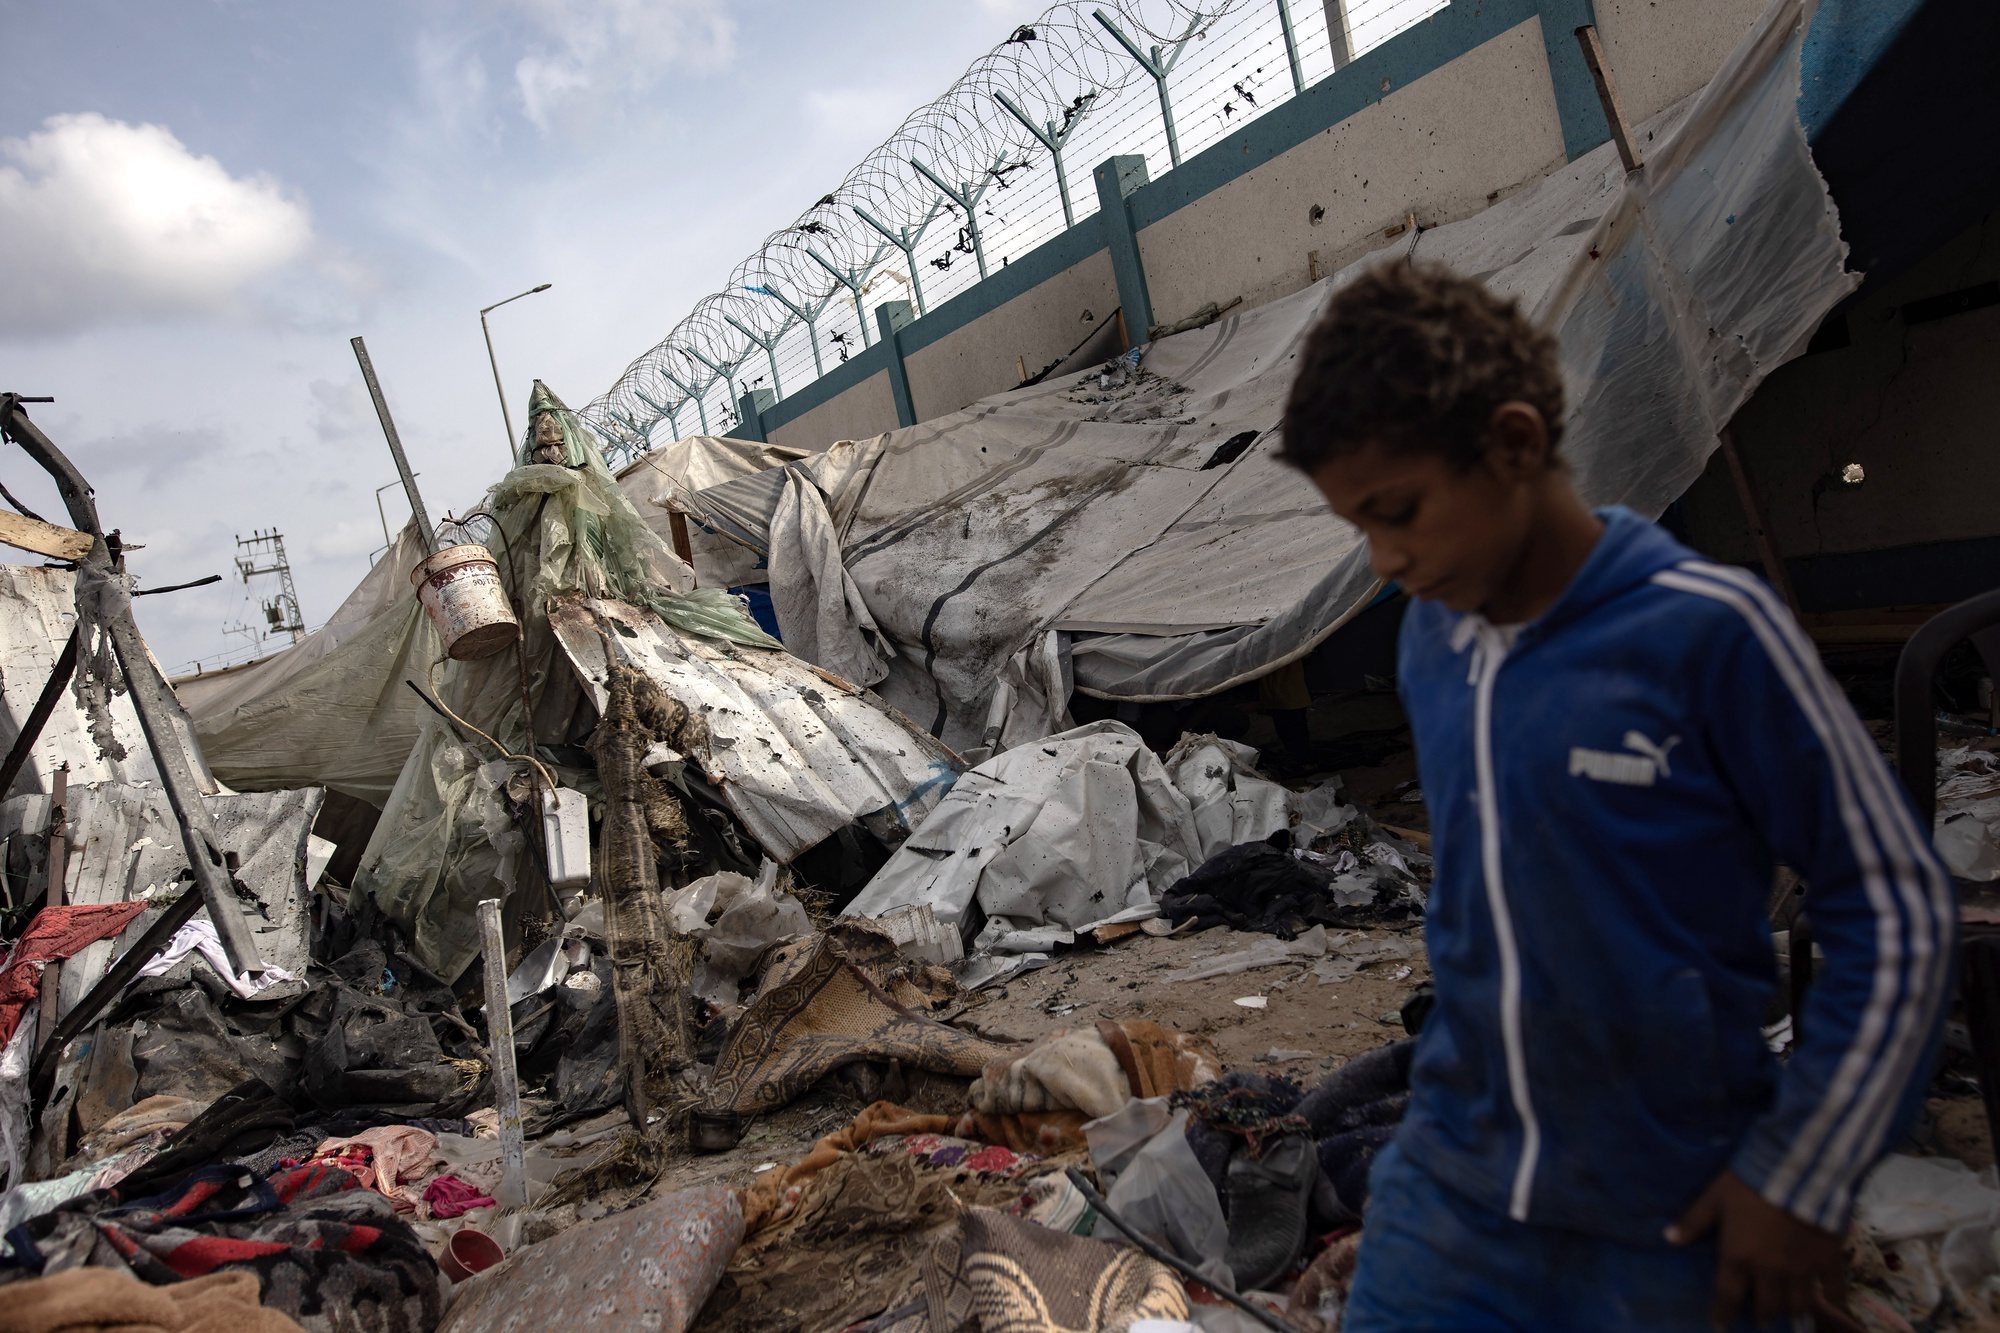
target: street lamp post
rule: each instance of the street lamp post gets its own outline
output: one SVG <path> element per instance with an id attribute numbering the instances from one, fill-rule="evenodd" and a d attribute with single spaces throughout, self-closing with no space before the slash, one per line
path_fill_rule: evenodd
<path id="1" fill-rule="evenodd" d="M 393 539 L 387 526 L 386 515 L 381 498 L 384 491 L 403 485 L 398 478 L 375 489 L 375 496 L 378 507 L 378 515 L 380 519 L 385 540 L 385 550 L 393 544 Z M 412 479 L 419 477 L 421 473 L 412 473 Z"/>
<path id="2" fill-rule="evenodd" d="M 523 297 L 548 290 L 553 284 L 545 283 L 481 309 L 479 313 L 496 387 L 503 413 L 503 421 L 506 427 L 511 467 L 517 442 L 511 422 L 511 414 L 508 408 L 486 317 L 490 311 Z"/>

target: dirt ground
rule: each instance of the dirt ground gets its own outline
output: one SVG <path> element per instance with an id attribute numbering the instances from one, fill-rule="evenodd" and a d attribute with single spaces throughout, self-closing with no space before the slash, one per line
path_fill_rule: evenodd
<path id="1" fill-rule="evenodd" d="M 1329 932 L 1329 957 L 1345 942 L 1405 941 L 1414 946 L 1412 959 L 1374 963 L 1348 979 L 1324 984 L 1314 974 L 1317 957 L 1198 981 L 1162 983 L 1157 978 L 1265 941 L 1266 936 L 1217 928 L 1171 939 L 1137 935 L 1109 946 L 1084 949 L 1060 958 L 1052 965 L 968 995 L 954 1024 L 994 1038 L 1027 1039 L 1106 1018 L 1147 1017 L 1169 1028 L 1203 1035 L 1214 1045 L 1226 1068 L 1283 1074 L 1308 1087 L 1349 1058 L 1404 1035 L 1398 1011 L 1429 974 L 1418 929 Z M 831 1077 L 809 1097 L 751 1123 L 737 1146 L 726 1153 L 678 1155 L 643 1192 L 652 1196 L 701 1185 L 746 1186 L 759 1172 L 795 1162 L 818 1137 L 838 1129 L 873 1099 L 886 1098 L 923 1110 L 946 1112 L 964 1107 L 963 1082 L 925 1075 L 852 1071 Z M 1263 997 L 1263 1009 L 1238 1005 L 1242 997 Z"/>

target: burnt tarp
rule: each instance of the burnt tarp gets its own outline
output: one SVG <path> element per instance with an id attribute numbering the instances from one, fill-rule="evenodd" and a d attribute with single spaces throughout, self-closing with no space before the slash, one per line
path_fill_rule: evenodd
<path id="1" fill-rule="evenodd" d="M 786 863 L 856 824 L 882 842 L 898 842 L 959 771 L 951 753 L 873 698 L 800 662 L 754 625 L 740 602 L 723 590 L 689 587 L 694 577 L 611 477 L 574 416 L 539 385 L 532 421 L 558 421 L 567 461 L 518 466 L 490 493 L 483 514 L 467 532 L 494 550 L 519 610 L 523 638 L 517 651 L 465 662 L 418 662 L 409 680 L 437 700 L 441 712 L 425 714 L 357 870 L 354 885 L 410 936 L 414 956 L 443 979 L 455 983 L 479 952 L 475 905 L 484 898 L 506 898 L 512 919 L 552 906 L 537 853 L 539 811 L 530 811 L 529 775 L 597 797 L 603 794 L 588 745 L 605 708 L 603 635 L 609 635 L 677 704 L 702 718 L 705 729 L 689 777 L 757 847 L 741 846 L 739 860 L 752 869 L 761 856 Z M 309 744 L 311 719 L 293 726 Z M 310 768 L 309 754 L 289 761 Z"/>

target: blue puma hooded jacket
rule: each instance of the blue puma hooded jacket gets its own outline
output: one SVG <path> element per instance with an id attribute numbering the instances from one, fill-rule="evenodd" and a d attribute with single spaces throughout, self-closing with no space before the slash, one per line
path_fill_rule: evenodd
<path id="1" fill-rule="evenodd" d="M 1426 925 L 1438 1000 L 1418 1043 L 1401 1148 L 1442 1182 L 1512 1219 L 1653 1244 L 1725 1167 L 1793 1215 L 1828 1230 L 1845 1228 L 1859 1182 L 1918 1104 L 1941 1034 L 1956 919 L 1951 887 L 1893 776 L 1788 611 L 1761 582 L 1738 569 L 1707 563 L 1634 513 L 1612 509 L 1602 539 L 1556 605 L 1513 632 L 1432 604 L 1414 604 L 1401 631 L 1400 682 L 1434 826 L 1436 874 Z M 1809 886 L 1804 906 L 1825 959 L 1802 1017 L 1803 1041 L 1781 1066 L 1760 1030 L 1778 980 L 1766 907 L 1778 862 L 1795 869 Z"/>

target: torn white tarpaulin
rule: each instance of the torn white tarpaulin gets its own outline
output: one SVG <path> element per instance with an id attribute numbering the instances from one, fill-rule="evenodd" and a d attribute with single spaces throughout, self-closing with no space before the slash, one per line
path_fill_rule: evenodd
<path id="1" fill-rule="evenodd" d="M 1283 828 L 1297 829 L 1301 846 L 1348 823 L 1357 811 L 1340 803 L 1338 778 L 1305 793 L 1295 792 L 1256 773 L 1257 749 L 1213 735 L 1185 735 L 1163 759 L 1174 782 L 1190 801 L 1204 861 L 1230 846 L 1264 840 Z"/>
<path id="2" fill-rule="evenodd" d="M 895 657 L 895 648 L 880 631 L 841 559 L 838 538 L 818 487 L 792 469 L 784 469 L 785 486 L 774 517 L 769 557 L 772 606 L 787 650 L 856 685 L 872 686 L 888 675 L 888 659 Z"/>
<path id="3" fill-rule="evenodd" d="M 726 534 L 694 498 L 704 490 L 741 477 L 770 471 L 809 455 L 808 450 L 730 437 L 692 436 L 676 440 L 646 454 L 618 474 L 618 485 L 653 531 L 672 542 L 672 514 L 681 513 L 700 587 L 734 587 L 768 582 L 763 555 Z"/>
<path id="4" fill-rule="evenodd" d="M 975 901 L 988 920 L 971 943 L 970 952 L 1037 952 L 1072 942 L 1075 932 L 1154 915 L 1160 895 L 1219 851 L 1291 828 L 1302 844 L 1347 825 L 1357 812 L 1339 802 L 1337 780 L 1300 794 L 1256 774 L 1256 749 L 1211 735 L 1187 735 L 1162 762 L 1124 724 L 1101 721 L 1007 751 L 974 767 L 846 910 L 847 915 L 872 916 L 922 902 L 941 920 L 968 930 L 967 907 Z"/>
<path id="5" fill-rule="evenodd" d="M 872 440 L 839 443 L 795 467 L 819 485 L 840 533 L 842 563 L 898 652 L 879 688 L 885 698 L 957 748 L 980 746 L 1006 664 L 1051 630 L 1064 635 L 1079 690 L 1120 700 L 1183 699 L 1216 693 L 1301 658 L 1369 603 L 1379 589 L 1356 530 L 1330 518 L 1310 483 L 1274 456 L 1298 346 L 1332 292 L 1367 265 L 1409 255 L 1479 276 L 1558 332 L 1570 402 L 1563 450 L 1587 499 L 1659 514 L 1701 473 L 1723 427 L 1766 375 L 1800 351 L 1827 311 L 1853 289 L 1835 217 L 1797 117 L 1800 5 L 1775 4 L 1704 92 L 1636 127 L 1649 161 L 1629 177 L 1609 142 L 1474 216 L 1402 238 L 1307 290 L 1150 345 L 1129 384 L 1106 390 L 1095 373 L 1016 390 Z M 729 483 L 700 497 L 750 542 L 768 545 L 777 494 L 767 473 Z"/>
<path id="6" fill-rule="evenodd" d="M 1042 926 L 1082 931 L 1134 909 L 1144 909 L 1201 860 L 1191 808 L 1160 762 L 1130 727 L 1101 721 L 1010 750 L 968 772 L 844 912 L 866 918 L 916 903 L 928 904 L 939 920 L 966 930 L 968 909 L 975 903 L 996 926 L 989 944 Z M 1026 948 L 1044 934 L 1018 936 Z"/>
<path id="7" fill-rule="evenodd" d="M 921 822 L 958 775 L 957 756 L 881 702 L 816 670 L 784 651 L 745 650 L 677 630 L 655 616 L 622 602 L 571 595 L 557 600 L 549 618 L 564 652 L 600 710 L 607 705 L 606 643 L 702 720 L 708 739 L 703 753 L 688 756 L 770 858 L 786 864 L 830 835 L 858 821 L 890 843 Z"/>
<path id="8" fill-rule="evenodd" d="M 154 977 L 167 975 L 192 954 L 201 957 L 239 998 L 252 999 L 284 983 L 304 980 L 301 976 L 280 968 L 269 967 L 257 976 L 233 973 L 213 924 L 204 916 L 190 921 L 179 929 L 159 955 L 141 969 L 141 976 Z"/>

